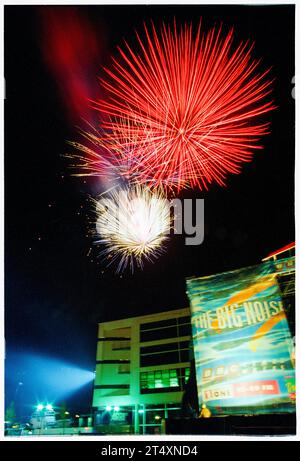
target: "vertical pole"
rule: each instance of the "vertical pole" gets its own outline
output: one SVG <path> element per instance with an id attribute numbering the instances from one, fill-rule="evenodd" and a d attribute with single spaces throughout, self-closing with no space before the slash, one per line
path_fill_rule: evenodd
<path id="1" fill-rule="evenodd" d="M 135 404 L 134 409 L 134 432 L 135 434 L 139 434 L 139 417 L 138 408 L 138 404 Z"/>
<path id="2" fill-rule="evenodd" d="M 146 432 L 146 425 L 145 427 L 146 421 L 146 416 L 145 405 L 143 405 L 143 418 L 142 416 L 143 422 L 143 436 Z"/>

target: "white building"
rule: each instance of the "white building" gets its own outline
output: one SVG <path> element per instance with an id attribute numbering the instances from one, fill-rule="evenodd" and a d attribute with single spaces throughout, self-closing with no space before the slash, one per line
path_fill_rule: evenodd
<path id="1" fill-rule="evenodd" d="M 186 308 L 109 322 L 99 324 L 96 373 L 94 386 L 93 405 L 95 412 L 95 426 L 104 433 L 118 433 L 127 432 L 141 434 L 160 433 L 164 419 L 179 415 L 184 387 L 190 374 L 191 340 L 190 309 Z"/>

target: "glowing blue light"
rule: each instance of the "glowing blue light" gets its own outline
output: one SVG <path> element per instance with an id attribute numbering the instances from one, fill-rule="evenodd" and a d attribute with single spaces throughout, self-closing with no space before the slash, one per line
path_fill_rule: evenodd
<path id="1" fill-rule="evenodd" d="M 114 411 L 116 411 L 116 412 L 120 410 L 119 406 L 114 406 Z"/>
<path id="2" fill-rule="evenodd" d="M 6 366 L 6 379 L 12 389 L 11 394 L 14 397 L 16 387 L 15 376 L 22 375 L 22 380 L 17 380 L 18 388 L 18 398 L 27 404 L 37 401 L 36 406 L 36 411 L 48 410 L 47 405 L 52 403 L 61 401 L 66 399 L 71 395 L 79 391 L 85 386 L 90 385 L 91 387 L 95 377 L 92 367 L 90 370 L 82 368 L 75 363 L 75 364 L 45 355 L 37 355 L 30 353 L 21 353 L 10 352 L 9 359 Z M 19 385 L 22 381 L 23 386 Z"/>
<path id="3" fill-rule="evenodd" d="M 112 410 L 112 407 L 108 405 L 107 407 L 106 405 L 106 411 L 109 412 Z"/>
<path id="4" fill-rule="evenodd" d="M 46 409 L 50 411 L 51 410 L 53 410 L 53 406 L 51 404 L 47 404 L 46 407 Z"/>
<path id="5" fill-rule="evenodd" d="M 144 412 L 144 410 L 143 409 L 139 409 L 138 412 L 139 414 L 143 414 Z"/>

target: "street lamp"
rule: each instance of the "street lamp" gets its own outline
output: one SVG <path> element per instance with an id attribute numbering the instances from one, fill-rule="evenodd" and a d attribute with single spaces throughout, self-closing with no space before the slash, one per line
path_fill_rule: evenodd
<path id="1" fill-rule="evenodd" d="M 44 428 L 45 411 L 44 413 L 45 406 L 41 403 L 36 406 L 38 407 L 36 407 L 39 414 L 39 420 L 40 424 L 39 433 L 40 435 L 41 433 Z"/>

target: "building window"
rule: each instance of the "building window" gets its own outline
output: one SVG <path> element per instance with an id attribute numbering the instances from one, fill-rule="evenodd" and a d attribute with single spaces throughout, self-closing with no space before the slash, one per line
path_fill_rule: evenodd
<path id="1" fill-rule="evenodd" d="M 140 348 L 140 366 L 150 366 L 168 364 L 185 362 L 189 362 L 190 342 L 188 341 L 179 341 L 170 343 L 157 345 L 153 346 L 146 346 Z"/>
<path id="2" fill-rule="evenodd" d="M 164 327 L 176 326 L 176 318 L 172 318 L 172 319 L 158 321 L 156 322 L 150 322 L 143 324 L 140 325 L 140 327 L 141 331 L 148 330 L 166 328 Z"/>
<path id="3" fill-rule="evenodd" d="M 152 392 L 163 392 L 167 389 L 168 391 L 179 390 L 183 390 L 185 384 L 187 383 L 189 375 L 189 368 L 175 368 L 177 369 L 159 370 L 149 371 L 140 373 L 140 383 L 141 393 L 145 393 Z"/>
<path id="4" fill-rule="evenodd" d="M 178 320 L 178 324 L 190 324 L 191 322 L 191 318 L 188 316 L 183 316 L 185 317 L 180 317 L 176 320 Z"/>
<path id="5" fill-rule="evenodd" d="M 170 351 L 177 351 L 180 349 L 189 349 L 190 343 L 189 341 L 178 341 L 180 342 L 175 342 L 150 346 L 141 347 L 140 350 L 141 355 L 144 355 L 156 353 L 160 353 Z"/>
<path id="6" fill-rule="evenodd" d="M 188 381 L 190 376 L 190 368 L 185 368 L 184 371 L 184 379 L 186 385 Z"/>
<path id="7" fill-rule="evenodd" d="M 178 326 L 178 330 L 179 334 L 178 335 L 179 337 L 186 336 L 191 336 L 191 325 L 190 323 L 188 324 L 180 325 Z"/>
<path id="8" fill-rule="evenodd" d="M 185 316 L 182 317 L 154 322 L 145 323 L 140 325 L 140 341 L 143 342 L 180 337 L 185 336 L 191 336 L 191 326 L 190 317 Z"/>
<path id="9" fill-rule="evenodd" d="M 177 333 L 177 327 L 175 326 L 173 327 L 169 327 L 158 329 L 153 330 L 141 331 L 140 336 L 140 341 L 143 342 L 150 341 L 154 341 L 164 339 L 175 338 L 178 336 Z"/>
<path id="10" fill-rule="evenodd" d="M 140 357 L 140 365 L 141 367 L 150 366 L 164 365 L 171 364 L 180 363 L 179 356 L 179 351 L 175 351 L 173 352 L 166 352 L 162 353 L 145 355 Z"/>

